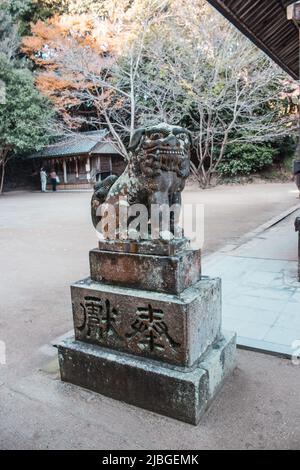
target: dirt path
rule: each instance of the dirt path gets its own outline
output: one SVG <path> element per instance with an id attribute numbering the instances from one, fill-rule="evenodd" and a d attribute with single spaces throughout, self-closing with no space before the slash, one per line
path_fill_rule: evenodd
<path id="1" fill-rule="evenodd" d="M 89 193 L 40 194 L 36 193 L 11 193 L 0 198 L 0 340 L 6 343 L 7 365 L 0 365 L 0 448 L 78 448 L 82 447 L 101 448 L 162 448 L 285 447 L 295 447 L 300 443 L 299 418 L 297 408 L 298 392 L 294 395 L 299 378 L 295 373 L 300 371 L 282 360 L 239 352 L 239 372 L 222 393 L 203 425 L 197 429 L 100 397 L 64 385 L 50 375 L 40 372 L 50 360 L 45 354 L 45 345 L 72 328 L 69 284 L 88 275 L 88 251 L 96 245 L 96 238 L 89 217 Z M 205 204 L 206 253 L 228 243 L 297 203 L 297 193 L 293 184 L 260 184 L 237 187 L 223 187 L 203 192 L 188 188 L 183 199 L 188 202 L 197 201 Z M 264 372 L 268 370 L 268 379 L 264 380 Z M 289 389 L 289 400 L 285 399 Z"/>
<path id="2" fill-rule="evenodd" d="M 185 192 L 184 197 L 185 202 L 196 202 L 203 203 L 205 207 L 205 236 L 204 253 L 207 254 L 212 252 L 225 245 L 229 244 L 277 215 L 300 202 L 297 189 L 294 183 L 263 183 L 238 186 L 221 186 L 204 191 L 200 191 L 194 186 L 189 186 Z"/>

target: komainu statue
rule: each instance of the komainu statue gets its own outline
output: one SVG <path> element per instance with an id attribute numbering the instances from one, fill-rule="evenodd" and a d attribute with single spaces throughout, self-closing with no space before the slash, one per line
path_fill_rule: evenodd
<path id="1" fill-rule="evenodd" d="M 101 219 L 100 210 L 101 205 L 113 205 L 117 214 L 119 213 L 120 201 L 126 200 L 128 206 L 140 204 L 146 207 L 149 215 L 153 204 L 161 206 L 166 204 L 170 207 L 174 205 L 181 205 L 181 193 L 184 188 L 186 180 L 190 172 L 190 151 L 192 142 L 190 133 L 183 128 L 163 123 L 155 126 L 140 128 L 135 131 L 129 145 L 129 159 L 128 164 L 123 174 L 119 177 L 113 175 L 95 185 L 94 192 L 91 203 L 91 213 L 94 226 L 97 227 Z"/>

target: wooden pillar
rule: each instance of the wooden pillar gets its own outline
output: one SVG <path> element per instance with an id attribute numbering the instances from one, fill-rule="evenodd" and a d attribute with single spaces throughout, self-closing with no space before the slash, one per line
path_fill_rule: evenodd
<path id="1" fill-rule="evenodd" d="M 66 160 L 63 160 L 63 171 L 64 183 L 66 184 L 68 182 L 67 175 L 67 164 Z"/>
<path id="2" fill-rule="evenodd" d="M 89 182 L 91 178 L 90 179 L 91 163 L 90 158 L 88 155 L 86 162 L 86 177 Z"/>

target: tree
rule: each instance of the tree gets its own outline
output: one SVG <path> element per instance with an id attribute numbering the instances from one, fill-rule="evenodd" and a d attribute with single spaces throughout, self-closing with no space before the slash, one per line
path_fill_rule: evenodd
<path id="1" fill-rule="evenodd" d="M 88 14 L 84 15 L 66 15 L 55 16 L 46 22 L 40 20 L 32 26 L 32 35 L 23 39 L 23 50 L 33 61 L 37 69 L 37 76 L 36 83 L 39 90 L 47 96 L 55 105 L 69 127 L 80 127 L 80 116 L 96 116 L 97 112 L 91 101 L 86 103 L 79 99 L 80 92 L 86 88 L 94 89 L 93 83 L 80 74 L 80 66 L 100 67 L 99 71 L 105 72 L 123 41 L 126 31 L 120 17 L 116 23 L 112 23 L 109 19 L 105 19 Z M 71 60 L 80 61 L 75 71 L 70 68 Z M 116 36 L 116 27 L 119 31 Z"/>
<path id="2" fill-rule="evenodd" d="M 194 157 L 192 161 L 192 172 L 203 188 L 208 186 L 224 157 L 228 146 L 240 143 L 250 143 L 271 142 L 277 139 L 297 132 L 297 109 L 287 94 L 294 85 L 281 70 L 222 18 L 201 2 L 195 0 L 190 2 L 185 2 L 185 22 L 182 21 L 182 3 L 178 11 L 175 3 L 172 16 L 148 43 L 147 57 L 152 69 L 158 72 L 157 78 L 153 77 L 152 86 L 148 82 L 147 100 L 153 103 L 152 121 L 156 120 L 155 114 L 165 114 L 170 122 L 175 121 L 187 126 L 194 134 Z M 161 89 L 161 77 L 162 71 L 168 85 L 162 88 L 168 91 L 169 97 L 161 110 L 157 103 L 156 92 Z M 159 95 L 164 96 L 160 90 Z"/>
<path id="3" fill-rule="evenodd" d="M 26 67 L 26 61 L 19 58 L 20 37 L 19 32 L 19 20 L 28 10 L 31 0 L 27 0 L 24 2 L 7 0 L 0 5 L 0 122 L 0 194 L 3 190 L 6 164 L 8 160 L 18 153 L 35 150 L 48 141 L 47 125 L 53 114 L 49 107 L 48 101 L 36 90 L 32 73 Z"/>
<path id="4" fill-rule="evenodd" d="M 5 99 L 0 106 L 0 168 L 1 172 L 0 187 L 0 193 L 3 192 L 5 169 L 8 160 L 18 152 L 22 152 L 38 150 L 48 141 L 49 135 L 47 131 L 51 117 L 52 119 L 52 112 L 46 99 L 39 94 L 34 85 L 34 80 L 32 74 L 29 70 L 22 68 L 19 69 L 14 67 L 3 54 L 0 54 L 0 79 L 5 85 Z"/>
<path id="5" fill-rule="evenodd" d="M 66 14 L 51 18 L 48 22 L 38 21 L 32 28 L 32 36 L 25 37 L 23 41 L 23 50 L 35 62 L 37 69 L 37 87 L 52 100 L 68 127 L 79 129 L 82 125 L 95 127 L 106 126 L 121 153 L 126 157 L 127 153 L 124 142 L 132 133 L 137 121 L 136 96 L 135 88 L 139 79 L 138 73 L 142 56 L 145 37 L 151 26 L 165 15 L 164 8 L 166 2 L 155 0 L 137 0 L 133 2 L 104 2 L 112 7 L 103 17 L 89 14 L 73 15 Z"/>
<path id="6" fill-rule="evenodd" d="M 115 17 L 120 14 L 127 10 L 133 2 L 132 0 L 68 0 L 64 0 L 64 12 L 71 14 L 95 14 L 104 18 L 111 17 L 109 18 Z"/>
<path id="7" fill-rule="evenodd" d="M 292 85 L 283 72 L 202 0 L 183 0 L 179 3 L 174 0 L 134 0 L 124 3 L 120 10 L 120 2 L 111 0 L 103 3 L 118 6 L 118 10 L 107 8 L 103 14 L 62 15 L 47 22 L 38 22 L 32 29 L 33 36 L 25 38 L 23 48 L 39 68 L 37 82 L 39 89 L 53 101 L 61 112 L 68 126 L 106 126 L 125 157 L 127 153 L 125 144 L 134 128 L 141 123 L 155 124 L 162 120 L 188 127 L 193 134 L 195 142 L 192 163 L 192 172 L 203 188 L 208 186 L 224 157 L 228 146 L 238 143 L 251 143 L 270 142 L 293 133 L 297 129 L 296 108 L 289 96 L 289 89 Z M 89 11 L 90 2 L 86 1 L 83 6 Z"/>
<path id="8" fill-rule="evenodd" d="M 18 26 L 14 23 L 13 18 L 9 11 L 8 5 L 3 3 L 0 7 L 0 53 L 4 54 L 9 62 L 15 58 L 18 46 L 19 46 Z"/>

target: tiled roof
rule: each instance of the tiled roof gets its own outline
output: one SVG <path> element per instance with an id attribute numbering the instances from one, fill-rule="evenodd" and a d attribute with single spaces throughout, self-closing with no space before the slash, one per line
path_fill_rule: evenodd
<path id="1" fill-rule="evenodd" d="M 103 144 L 110 145 L 112 149 L 112 153 L 119 153 L 115 148 L 110 142 L 105 140 L 108 133 L 105 129 L 100 131 L 96 131 L 86 132 L 75 134 L 69 136 L 65 136 L 59 140 L 54 144 L 46 146 L 41 150 L 30 157 L 33 158 L 58 157 L 97 153 L 93 151 L 95 147 L 99 148 L 99 144 Z"/>

